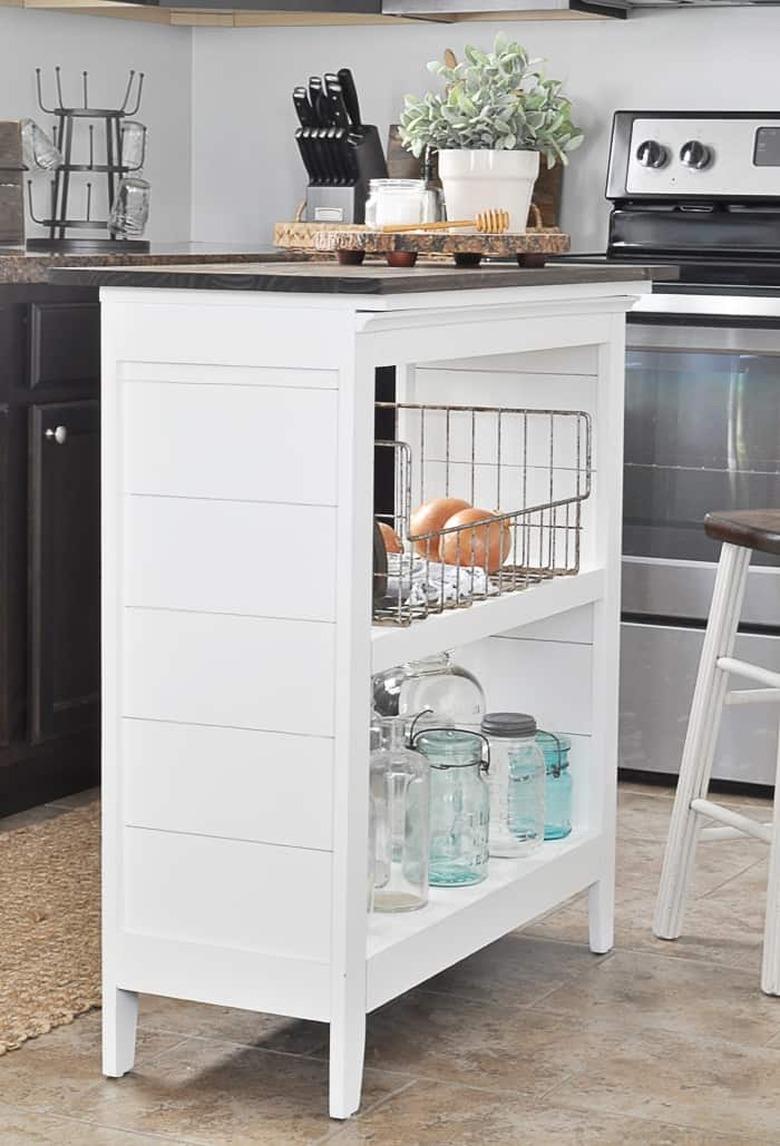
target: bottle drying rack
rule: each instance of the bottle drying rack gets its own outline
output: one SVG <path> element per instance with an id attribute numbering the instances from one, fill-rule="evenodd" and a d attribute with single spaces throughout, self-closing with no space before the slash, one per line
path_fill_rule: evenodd
<path id="1" fill-rule="evenodd" d="M 27 240 L 27 249 L 79 253 L 102 252 L 106 250 L 143 252 L 149 249 L 149 241 L 119 238 L 111 232 L 109 220 L 119 181 L 127 175 L 141 169 L 145 163 L 146 141 L 145 127 L 140 164 L 129 166 L 122 162 L 122 121 L 134 117 L 140 109 L 145 74 L 131 69 L 121 104 L 115 108 L 89 107 L 89 72 L 82 71 L 82 106 L 66 106 L 63 97 L 61 70 L 58 65 L 54 69 L 57 103 L 50 108 L 44 101 L 40 68 L 36 68 L 37 102 L 42 113 L 56 117 L 52 137 L 64 160 L 55 170 L 50 187 L 50 204 L 48 216 L 38 217 L 34 210 L 32 180 L 28 180 L 29 211 L 33 222 L 48 229 L 48 236 Z M 84 217 L 71 217 L 72 175 L 106 175 L 108 212 L 105 219 L 92 219 L 92 181 L 88 179 L 84 188 L 85 198 Z M 88 163 L 73 162 L 76 121 L 87 121 Z M 104 142 L 105 162 L 96 162 L 95 128 L 102 125 Z M 68 230 L 107 231 L 106 237 L 71 238 L 67 235 Z"/>

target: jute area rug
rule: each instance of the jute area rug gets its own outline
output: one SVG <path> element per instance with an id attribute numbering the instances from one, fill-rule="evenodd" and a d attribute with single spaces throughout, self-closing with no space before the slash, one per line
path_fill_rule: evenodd
<path id="1" fill-rule="evenodd" d="M 0 1055 L 100 1004 L 100 885 L 99 804 L 97 800 L 87 806 L 36 824 L 0 834 Z"/>

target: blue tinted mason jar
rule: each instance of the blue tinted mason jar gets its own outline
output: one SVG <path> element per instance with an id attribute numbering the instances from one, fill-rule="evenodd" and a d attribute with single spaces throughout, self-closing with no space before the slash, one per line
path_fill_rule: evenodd
<path id="1" fill-rule="evenodd" d="M 483 739 L 478 733 L 462 730 L 444 728 L 424 731 L 414 736 L 414 748 L 428 759 L 431 769 L 431 820 L 429 882 L 431 886 L 454 887 L 479 883 L 487 877 L 490 795 L 484 774 L 487 766 L 483 761 Z"/>
<path id="2" fill-rule="evenodd" d="M 562 734 L 554 734 L 547 732 L 538 732 L 537 741 L 543 752 L 545 760 L 545 821 L 544 836 L 545 840 L 562 839 L 572 832 L 572 792 L 573 786 L 569 763 L 570 739 Z"/>

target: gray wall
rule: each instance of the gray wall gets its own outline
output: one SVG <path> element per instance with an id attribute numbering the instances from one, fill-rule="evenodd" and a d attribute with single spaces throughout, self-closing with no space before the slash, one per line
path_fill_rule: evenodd
<path id="1" fill-rule="evenodd" d="M 44 69 L 47 100 L 53 100 L 53 65 L 61 64 L 65 99 L 76 103 L 80 97 L 81 70 L 87 69 L 91 75 L 90 102 L 112 106 L 121 101 L 130 67 L 147 72 L 140 117 L 149 127 L 149 161 L 145 172 L 152 185 L 152 205 L 148 237 L 163 241 L 187 240 L 190 226 L 190 173 L 191 31 L 109 18 L 0 7 L 0 118 L 9 119 L 31 116 L 49 130 L 52 121 L 37 111 L 34 68 L 39 65 Z M 37 212 L 45 210 L 46 175 L 35 176 Z M 98 199 L 94 214 L 105 209 Z M 28 235 L 38 231 L 28 224 Z M 74 208 L 82 206 L 74 196 Z"/>
<path id="2" fill-rule="evenodd" d="M 423 66 L 448 46 L 459 53 L 466 42 L 490 43 L 499 24 L 322 29 L 195 30 L 193 40 L 193 238 L 267 242 L 274 219 L 290 218 L 304 191 L 304 175 L 292 138 L 295 122 L 290 100 L 290 89 L 309 74 L 348 65 L 356 72 L 365 118 L 383 128 L 397 117 L 405 91 L 423 91 L 430 77 Z M 580 250 L 604 248 L 607 210 L 603 195 L 611 114 L 616 108 L 780 109 L 780 84 L 777 61 L 780 50 L 780 9 L 737 8 L 720 10 L 647 11 L 620 22 L 527 22 L 504 25 L 535 54 L 548 58 L 550 73 L 564 79 L 588 138 L 566 173 L 563 220 Z"/>

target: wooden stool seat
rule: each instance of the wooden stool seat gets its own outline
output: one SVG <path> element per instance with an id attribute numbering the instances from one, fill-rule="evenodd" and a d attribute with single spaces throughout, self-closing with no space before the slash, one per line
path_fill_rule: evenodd
<path id="1" fill-rule="evenodd" d="M 780 555 L 780 509 L 762 509 L 749 511 L 715 512 L 707 514 L 704 521 L 705 532 L 711 538 L 718 541 L 771 554 Z"/>

